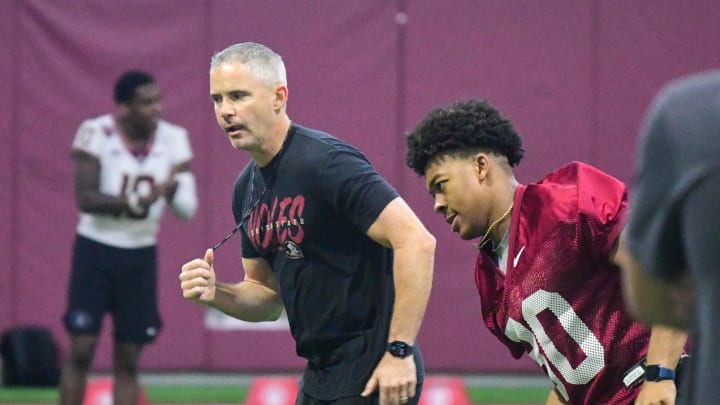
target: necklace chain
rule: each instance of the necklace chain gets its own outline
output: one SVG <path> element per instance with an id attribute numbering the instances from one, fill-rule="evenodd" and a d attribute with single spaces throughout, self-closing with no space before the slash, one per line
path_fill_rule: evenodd
<path id="1" fill-rule="evenodd" d="M 478 249 L 482 249 L 490 240 L 489 235 L 496 226 L 508 216 L 511 212 L 514 205 L 514 201 L 505 212 L 497 219 L 490 225 L 478 244 L 476 245 Z"/>

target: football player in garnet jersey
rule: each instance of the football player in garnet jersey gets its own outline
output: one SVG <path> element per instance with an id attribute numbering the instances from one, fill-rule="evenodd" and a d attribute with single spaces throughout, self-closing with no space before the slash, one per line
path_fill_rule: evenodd
<path id="1" fill-rule="evenodd" d="M 518 358 L 525 352 L 542 367 L 554 384 L 546 404 L 675 404 L 676 390 L 673 373 L 686 343 L 685 333 L 662 327 L 647 327 L 631 318 L 624 308 L 619 269 L 612 260 L 628 208 L 626 185 L 588 164 L 573 161 L 557 169 L 538 182 L 525 185 L 517 183 L 512 170 L 523 157 L 522 141 L 510 122 L 485 101 L 471 100 L 435 109 L 407 135 L 407 165 L 425 178 L 427 189 L 434 198 L 434 208 L 463 240 L 478 240 L 476 246 L 479 250 L 475 271 L 475 280 L 480 296 L 483 317 L 488 328 Z M 646 380 L 637 377 L 646 369 L 636 367 L 644 360 L 649 366 Z"/>
<path id="2" fill-rule="evenodd" d="M 86 120 L 80 125 L 72 145 L 72 156 L 75 168 L 75 190 L 79 213 L 72 263 L 72 271 L 64 323 L 72 339 L 68 359 L 63 368 L 60 385 L 60 401 L 61 405 L 82 404 L 87 374 L 93 359 L 104 313 L 112 313 L 114 325 L 114 404 L 134 404 L 138 396 L 137 367 L 141 346 L 154 340 L 161 327 L 156 300 L 156 237 L 162 212 L 167 203 L 177 218 L 188 219 L 193 216 L 197 206 L 194 177 L 189 169 L 192 153 L 186 129 L 160 119 L 162 109 L 159 89 L 151 76 L 143 72 L 129 71 L 122 75 L 115 84 L 114 97 L 119 112 L 115 115 L 109 114 Z"/>

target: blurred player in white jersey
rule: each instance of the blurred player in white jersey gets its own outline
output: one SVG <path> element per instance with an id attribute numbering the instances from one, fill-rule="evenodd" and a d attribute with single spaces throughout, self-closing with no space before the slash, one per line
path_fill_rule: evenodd
<path id="1" fill-rule="evenodd" d="M 75 191 L 79 214 L 79 220 L 73 252 L 72 269 L 64 324 L 72 339 L 68 359 L 64 365 L 60 385 L 60 401 L 61 405 L 82 404 L 88 371 L 91 366 L 104 314 L 112 313 L 114 328 L 114 404 L 135 404 L 139 392 L 137 374 L 139 355 L 143 345 L 153 341 L 162 326 L 157 306 L 156 291 L 156 240 L 160 219 L 166 203 L 178 219 L 189 220 L 196 212 L 197 202 L 194 177 L 189 169 L 192 153 L 186 129 L 161 120 L 161 94 L 153 77 L 144 72 L 128 71 L 117 80 L 114 90 L 117 113 L 86 120 L 81 124 L 73 141 L 71 155 L 74 163 Z"/>

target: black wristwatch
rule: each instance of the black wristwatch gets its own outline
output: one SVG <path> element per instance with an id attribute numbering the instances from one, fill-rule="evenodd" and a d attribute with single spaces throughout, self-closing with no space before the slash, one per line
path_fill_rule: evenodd
<path id="1" fill-rule="evenodd" d="M 676 374 L 674 370 L 664 367 L 660 365 L 647 365 L 645 368 L 645 380 L 648 381 L 654 382 L 666 380 L 675 380 Z"/>
<path id="2" fill-rule="evenodd" d="M 395 341 L 388 343 L 387 350 L 392 356 L 400 358 L 405 358 L 413 354 L 413 347 L 407 343 L 402 341 Z"/>

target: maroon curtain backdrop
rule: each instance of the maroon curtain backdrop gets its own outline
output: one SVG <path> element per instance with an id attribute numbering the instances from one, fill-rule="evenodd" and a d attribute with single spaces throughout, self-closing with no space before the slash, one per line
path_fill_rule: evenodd
<path id="1" fill-rule="evenodd" d="M 520 182 L 530 182 L 568 160 L 585 160 L 629 181 L 637 131 L 647 104 L 662 84 L 682 74 L 719 66 L 720 5 L 713 0 L 679 1 L 581 1 L 549 4 L 530 0 L 444 1 L 337 1 L 132 0 L 117 2 L 19 0 L 0 2 L 0 133 L 4 147 L 0 148 L 0 223 L 4 224 L 0 244 L 0 331 L 22 323 L 48 326 L 64 349 L 68 342 L 60 320 L 64 308 L 72 239 L 77 219 L 69 147 L 77 127 L 83 119 L 112 111 L 111 90 L 115 78 L 125 69 L 138 68 L 153 72 L 162 88 L 166 119 L 190 130 L 201 204 L 199 214 L 186 225 L 167 215 L 160 231 L 160 301 L 166 329 L 143 355 L 142 367 L 147 370 L 297 371 L 302 367 L 287 331 L 218 331 L 205 328 L 205 309 L 182 300 L 177 280 L 180 264 L 201 253 L 233 228 L 229 188 L 249 157 L 232 149 L 214 122 L 207 84 L 210 55 L 230 44 L 243 41 L 263 42 L 282 54 L 287 64 L 290 93 L 289 113 L 293 121 L 330 132 L 359 146 L 404 196 L 437 238 L 439 244 L 433 293 L 419 339 L 430 371 L 474 372 L 536 370 L 529 360 L 513 361 L 507 351 L 483 327 L 473 279 L 474 250 L 451 234 L 440 217 L 435 216 L 421 179 L 404 167 L 404 134 L 434 106 L 472 97 L 487 98 L 512 119 L 525 140 L 526 158 L 517 171 Z M 223 280 L 240 280 L 239 244 L 236 239 L 217 253 L 217 272 Z M 97 370 L 110 367 L 110 326 L 108 322 L 96 360 Z"/>

